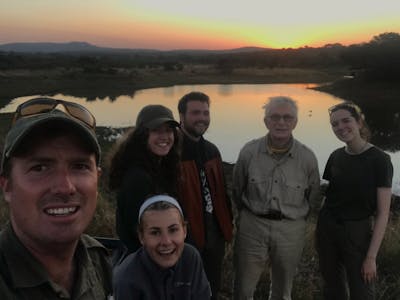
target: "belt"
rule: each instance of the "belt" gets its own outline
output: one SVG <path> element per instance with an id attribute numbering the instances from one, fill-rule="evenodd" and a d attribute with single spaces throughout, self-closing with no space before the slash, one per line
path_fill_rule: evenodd
<path id="1" fill-rule="evenodd" d="M 269 210 L 265 213 L 256 213 L 254 212 L 245 205 L 242 207 L 245 208 L 250 213 L 259 217 L 271 220 L 275 220 L 279 221 L 287 218 L 281 211 L 275 210 Z"/>
<path id="2" fill-rule="evenodd" d="M 265 213 L 257 214 L 256 215 L 258 216 L 266 219 L 273 220 L 277 220 L 279 221 L 287 218 L 285 216 L 281 211 L 271 210 Z"/>

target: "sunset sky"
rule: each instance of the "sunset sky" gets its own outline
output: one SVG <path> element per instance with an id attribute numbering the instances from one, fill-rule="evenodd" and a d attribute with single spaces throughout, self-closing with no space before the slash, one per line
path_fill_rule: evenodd
<path id="1" fill-rule="evenodd" d="M 400 32 L 400 0 L 277 0 L 204 0 L 200 1 L 186 0 L 78 0 L 57 1 L 51 0 L 0 0 L 0 44 L 15 42 L 57 42 L 84 41 L 100 46 L 123 48 L 148 48 L 165 50 L 176 49 L 228 49 L 246 46 L 253 46 L 277 48 L 312 46 L 322 46 L 328 43 L 341 43 L 345 45 L 369 41 L 373 36 L 386 32 Z"/>

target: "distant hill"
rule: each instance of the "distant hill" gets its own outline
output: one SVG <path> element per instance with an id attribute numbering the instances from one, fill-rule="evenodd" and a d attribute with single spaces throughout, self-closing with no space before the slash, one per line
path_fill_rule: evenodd
<path id="1" fill-rule="evenodd" d="M 41 42 L 37 43 L 33 42 L 22 42 L 20 43 L 11 43 L 0 45 L 0 51 L 12 52 L 31 53 L 41 53 L 72 52 L 98 52 L 119 51 L 124 49 L 116 49 L 112 48 L 100 47 L 84 42 L 53 43 Z"/>
<path id="2" fill-rule="evenodd" d="M 172 50 L 163 51 L 152 49 L 139 49 L 119 48 L 99 47 L 86 42 L 51 43 L 43 42 L 23 42 L 19 43 L 9 43 L 0 45 L 0 51 L 8 52 L 29 53 L 102 53 L 130 53 L 145 52 L 154 53 L 161 52 L 175 54 L 179 53 L 186 54 L 195 54 L 240 53 L 261 51 L 266 50 L 266 48 L 256 47 L 245 47 L 233 49 L 221 50 L 198 50 L 194 49 Z"/>

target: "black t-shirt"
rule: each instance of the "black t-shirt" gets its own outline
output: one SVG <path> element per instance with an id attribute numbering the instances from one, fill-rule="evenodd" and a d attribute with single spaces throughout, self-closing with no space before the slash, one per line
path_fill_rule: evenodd
<path id="1" fill-rule="evenodd" d="M 335 217 L 345 220 L 356 220 L 365 218 L 374 214 L 376 210 L 377 192 L 377 187 L 391 187 L 393 172 L 393 167 L 391 163 L 390 156 L 385 153 L 376 147 L 372 147 L 360 154 L 356 155 L 348 154 L 343 147 L 336 150 L 330 155 L 324 171 L 323 178 L 329 181 L 324 208 L 328 209 Z"/>

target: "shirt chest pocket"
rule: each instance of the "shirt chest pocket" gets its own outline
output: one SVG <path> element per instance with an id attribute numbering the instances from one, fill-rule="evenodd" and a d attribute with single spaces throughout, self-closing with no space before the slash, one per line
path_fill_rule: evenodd
<path id="1" fill-rule="evenodd" d="M 248 186 L 247 190 L 249 195 L 250 195 L 256 199 L 265 199 L 267 195 L 270 186 L 271 180 L 272 179 L 265 176 L 256 174 L 248 178 Z"/>
<path id="2" fill-rule="evenodd" d="M 309 193 L 307 185 L 303 182 L 299 180 L 287 180 L 284 185 L 285 190 L 283 193 L 282 202 L 290 206 L 302 206 L 304 202 L 307 198 Z"/>

